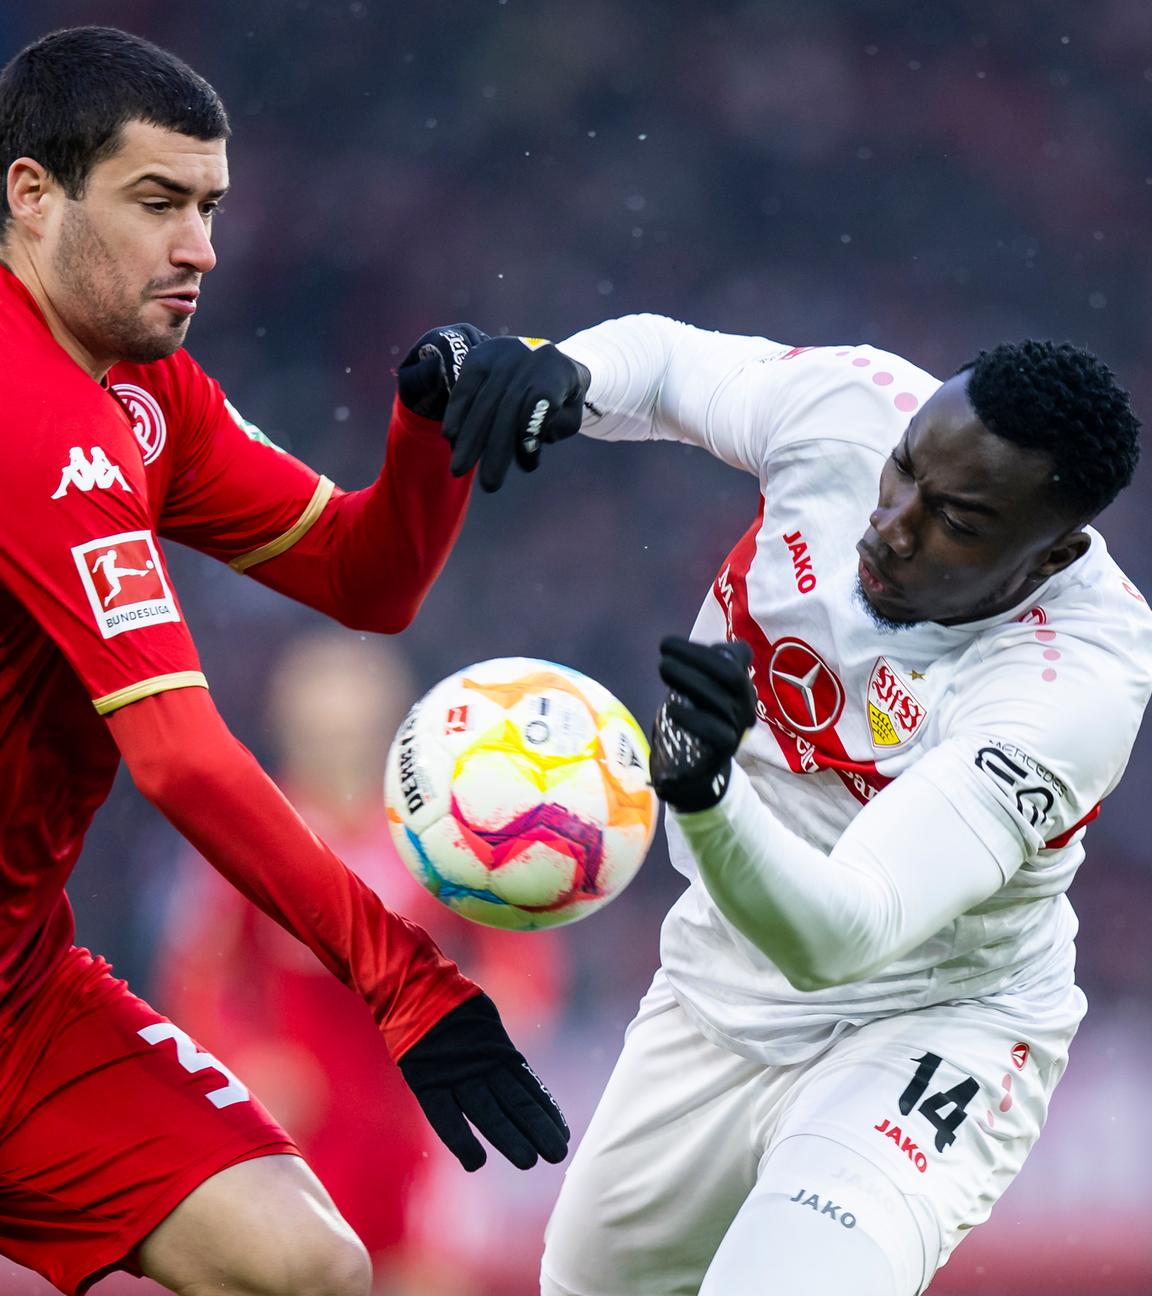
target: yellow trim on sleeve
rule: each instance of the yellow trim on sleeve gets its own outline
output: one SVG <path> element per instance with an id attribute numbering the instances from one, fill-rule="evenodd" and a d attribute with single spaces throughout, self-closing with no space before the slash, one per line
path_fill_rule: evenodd
<path id="1" fill-rule="evenodd" d="M 206 678 L 200 671 L 182 671 L 152 677 L 93 700 L 93 704 L 100 715 L 107 715 L 129 704 L 160 692 L 189 687 L 209 688 Z"/>
<path id="2" fill-rule="evenodd" d="M 316 522 L 333 494 L 335 487 L 331 480 L 322 476 L 318 482 L 312 498 L 294 525 L 277 538 L 233 560 L 229 565 L 234 571 L 243 572 L 251 567 L 281 554 L 298 542 Z"/>

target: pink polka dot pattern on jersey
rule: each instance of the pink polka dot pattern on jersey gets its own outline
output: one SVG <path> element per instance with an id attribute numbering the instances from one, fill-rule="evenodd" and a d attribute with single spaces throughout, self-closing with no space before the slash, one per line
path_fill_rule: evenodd
<path id="1" fill-rule="evenodd" d="M 1034 633 L 1035 640 L 1043 644 L 1051 644 L 1056 638 L 1056 631 L 1049 629 L 1037 629 Z M 1046 661 L 1055 662 L 1061 660 L 1062 654 L 1060 650 L 1052 646 L 1045 648 L 1042 655 Z M 1041 670 L 1041 678 L 1047 682 L 1053 682 L 1058 676 L 1058 672 L 1051 665 Z"/>
<path id="2" fill-rule="evenodd" d="M 914 393 L 900 390 L 893 395 L 893 403 L 896 409 L 904 413 L 912 413 L 920 406 L 920 399 Z M 835 352 L 836 357 L 854 356 L 850 362 L 855 368 L 865 369 L 870 367 L 873 362 L 869 357 L 853 354 L 852 349 L 842 349 Z M 888 387 L 895 383 L 895 375 L 885 370 L 880 370 L 872 374 L 872 382 L 879 387 Z"/>

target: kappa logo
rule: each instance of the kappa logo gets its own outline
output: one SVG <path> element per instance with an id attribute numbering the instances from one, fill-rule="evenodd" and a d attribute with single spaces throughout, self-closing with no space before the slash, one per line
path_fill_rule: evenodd
<path id="1" fill-rule="evenodd" d="M 130 383 L 120 383 L 112 385 L 111 390 L 125 407 L 131 419 L 133 433 L 143 452 L 143 463 L 148 466 L 158 457 L 165 445 L 167 436 L 166 423 L 162 410 L 152 394 L 140 387 Z"/>
<path id="2" fill-rule="evenodd" d="M 72 548 L 72 553 L 98 627 L 105 639 L 151 624 L 180 621 L 180 615 L 165 576 L 152 532 L 138 531 L 101 538 Z"/>
<path id="3" fill-rule="evenodd" d="M 782 536 L 783 542 L 788 546 L 792 560 L 796 585 L 799 593 L 807 594 L 815 590 L 817 582 L 816 577 L 812 569 L 812 561 L 808 546 L 799 530 Z"/>
<path id="4" fill-rule="evenodd" d="M 71 486 L 86 493 L 96 489 L 109 489 L 116 485 L 126 492 L 131 493 L 131 489 L 118 466 L 111 463 L 103 449 L 98 446 L 90 447 L 87 457 L 81 447 L 73 446 L 69 452 L 69 462 L 63 467 L 58 487 L 50 498 L 54 500 L 63 498 Z"/>
<path id="5" fill-rule="evenodd" d="M 926 709 L 913 692 L 909 684 L 886 658 L 882 656 L 876 660 L 867 686 L 867 711 L 872 744 L 878 748 L 895 747 L 911 739 L 919 729 L 927 714 Z"/>

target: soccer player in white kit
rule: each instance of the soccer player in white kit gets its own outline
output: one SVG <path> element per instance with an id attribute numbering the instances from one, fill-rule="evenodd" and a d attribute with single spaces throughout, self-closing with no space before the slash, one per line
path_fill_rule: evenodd
<path id="1" fill-rule="evenodd" d="M 1034 342 L 996 346 L 943 384 L 902 358 L 865 346 L 807 348 L 701 331 L 660 317 L 634 316 L 587 329 L 558 348 L 577 363 L 557 389 L 557 348 L 514 356 L 515 339 L 498 339 L 504 369 L 473 370 L 445 424 L 461 472 L 483 457 L 497 486 L 527 411 L 559 403 L 587 382 L 582 432 L 606 440 L 673 440 L 695 444 L 760 480 L 761 512 L 721 567 L 688 640 L 664 640 L 660 672 L 671 690 L 653 729 L 652 782 L 669 807 L 667 829 L 673 863 L 691 882 L 662 927 L 662 963 L 567 1177 L 549 1226 L 542 1273 L 543 1296 L 845 1296 L 915 1296 L 968 1230 L 985 1218 L 1034 1145 L 1086 1003 L 1074 980 L 1075 917 L 1065 893 L 1083 857 L 1084 828 L 1123 773 L 1152 685 L 1152 615 L 1089 522 L 1132 478 L 1140 426 L 1107 367 L 1077 347 Z"/>

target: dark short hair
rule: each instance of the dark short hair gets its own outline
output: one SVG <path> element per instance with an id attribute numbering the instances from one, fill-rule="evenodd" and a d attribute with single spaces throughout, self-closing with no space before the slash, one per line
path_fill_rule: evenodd
<path id="1" fill-rule="evenodd" d="M 1051 459 L 1053 489 L 1079 520 L 1088 521 L 1104 509 L 1131 480 L 1140 456 L 1140 422 L 1132 410 L 1129 394 L 1118 384 L 1112 371 L 1092 353 L 1073 344 L 1028 339 L 999 345 L 978 355 L 957 372 L 968 373 L 967 395 L 978 418 L 990 432 L 1025 449 L 1042 452 Z"/>
<path id="2" fill-rule="evenodd" d="M 14 160 L 27 156 L 41 163 L 73 199 L 81 198 L 92 167 L 116 153 L 125 124 L 138 120 L 202 140 L 226 139 L 230 132 L 227 115 L 216 90 L 177 57 L 146 40 L 111 27 L 87 26 L 55 31 L 21 50 L 0 73 L 0 165 L 4 176 Z M 0 185 L 0 234 L 10 219 L 5 186 Z"/>

